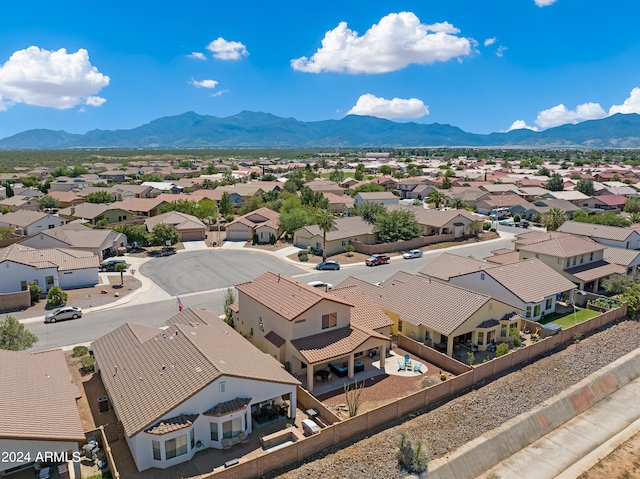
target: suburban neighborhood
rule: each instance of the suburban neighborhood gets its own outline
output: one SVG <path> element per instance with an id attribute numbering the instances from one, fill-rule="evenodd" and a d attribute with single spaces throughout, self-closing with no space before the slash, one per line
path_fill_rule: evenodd
<path id="1" fill-rule="evenodd" d="M 72 166 L 0 173 L 0 413 L 0 452 L 11 451 L 0 463 L 0 477 L 225 478 L 278 477 L 284 470 L 298 469 L 308 477 L 321 477 L 331 450 L 345 461 L 353 445 L 404 429 L 414 433 L 408 444 L 415 461 L 406 466 L 390 440 L 384 453 L 390 470 L 373 477 L 399 477 L 413 470 L 447 478 L 447 464 L 473 463 L 474 477 L 498 477 L 483 474 L 634 380 L 591 378 L 604 367 L 634 363 L 640 343 L 635 319 L 640 303 L 640 168 L 623 162 L 580 157 L 524 159 L 433 154 L 411 155 L 364 151 L 345 156 L 329 152 L 302 159 L 266 158 L 255 160 L 190 155 L 129 161 L 93 161 Z M 439 418 L 474 394 L 489 394 L 485 408 L 496 408 L 501 423 L 527 420 L 581 381 L 596 381 L 578 407 L 542 411 L 529 439 L 511 439 L 493 462 L 476 460 L 483 452 L 472 440 L 484 433 L 491 448 L 506 443 L 475 415 L 467 417 L 469 436 L 439 441 L 439 430 L 430 430 L 433 445 L 416 432 L 415 421 Z M 592 355 L 582 370 L 569 374 L 545 364 L 566 354 L 586 354 L 600 335 L 611 335 L 609 353 Z M 523 406 L 508 412 L 495 390 L 514 374 L 536 379 L 514 393 Z"/>

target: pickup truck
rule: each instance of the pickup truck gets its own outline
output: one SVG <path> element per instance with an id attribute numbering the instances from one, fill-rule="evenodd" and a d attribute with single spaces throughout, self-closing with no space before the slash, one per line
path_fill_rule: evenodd
<path id="1" fill-rule="evenodd" d="M 381 255 L 373 255 L 371 256 L 365 260 L 365 264 L 368 266 L 377 266 L 375 265 L 385 264 L 389 262 L 390 258 L 389 256 Z"/>

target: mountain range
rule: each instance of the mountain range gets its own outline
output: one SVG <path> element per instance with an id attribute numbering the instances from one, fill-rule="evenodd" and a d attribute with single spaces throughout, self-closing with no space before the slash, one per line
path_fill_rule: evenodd
<path id="1" fill-rule="evenodd" d="M 43 129 L 28 130 L 0 140 L 0 149 L 10 150 L 29 149 L 117 148 L 386 148 L 413 147 L 462 147 L 561 148 L 585 148 L 596 149 L 619 148 L 640 148 L 640 114 L 616 114 L 603 119 L 586 121 L 573 125 L 564 125 L 538 132 L 526 129 L 516 130 L 504 133 L 478 134 L 466 132 L 456 126 L 437 124 L 400 123 L 374 117 L 349 115 L 339 120 L 304 122 L 260 112 L 243 111 L 238 114 L 223 118 L 189 112 L 179 115 L 160 118 L 138 127 L 127 130 L 94 130 L 79 134 Z"/>

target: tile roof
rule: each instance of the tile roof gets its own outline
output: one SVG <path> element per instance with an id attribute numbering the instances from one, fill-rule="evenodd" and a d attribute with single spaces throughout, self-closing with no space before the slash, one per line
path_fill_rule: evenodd
<path id="1" fill-rule="evenodd" d="M 487 264 L 483 261 L 447 253 L 443 253 L 419 271 L 420 274 L 448 281 L 453 277 L 462 275 L 481 270 L 486 268 Z"/>
<path id="2" fill-rule="evenodd" d="M 310 364 L 336 359 L 352 353 L 357 348 L 372 337 L 389 341 L 390 339 L 372 331 L 367 331 L 354 327 L 343 327 L 319 333 L 314 335 L 292 340 L 291 343 L 300 353 L 305 360 Z"/>
<path id="3" fill-rule="evenodd" d="M 63 248 L 35 249 L 16 243 L 0 250 L 0 262 L 7 260 L 10 261 L 31 266 L 37 269 L 56 268 L 60 271 L 95 268 L 99 267 L 99 258 L 91 252 Z"/>
<path id="4" fill-rule="evenodd" d="M 559 199 L 563 199 L 568 201 L 585 200 L 590 197 L 586 195 L 577 190 L 569 190 L 567 191 L 555 191 L 553 192 L 549 191 L 545 196 L 552 198 Z"/>
<path id="5" fill-rule="evenodd" d="M 592 281 L 614 274 L 624 274 L 626 271 L 626 267 L 615 264 L 611 264 L 603 260 L 596 262 L 582 265 L 568 269 L 565 269 L 564 272 L 573 276 L 584 282 Z"/>
<path id="6" fill-rule="evenodd" d="M 389 199 L 399 201 L 400 198 L 391 192 L 389 191 L 385 191 L 381 192 L 360 192 L 355 195 L 359 196 L 364 200 L 380 200 Z"/>
<path id="7" fill-rule="evenodd" d="M 206 227 L 204 223 L 195 216 L 175 211 L 169 211 L 169 212 L 147 218 L 144 223 L 149 231 L 152 231 L 154 227 L 160 224 L 170 225 L 175 227 L 179 231 L 199 229 L 205 229 Z"/>
<path id="8" fill-rule="evenodd" d="M 483 203 L 489 206 L 494 208 L 501 207 L 509 207 L 517 205 L 522 205 L 526 207 L 530 206 L 532 204 L 521 197 L 515 194 L 504 194 L 502 195 L 493 195 L 482 198 L 478 200 L 478 203 Z"/>
<path id="9" fill-rule="evenodd" d="M 415 325 L 421 325 L 434 331 L 448 336 L 466 321 L 485 304 L 492 299 L 488 296 L 446 283 L 432 280 L 400 271 L 386 280 L 379 286 L 373 285 L 352 277 L 348 278 L 336 287 L 341 287 L 354 284 L 360 286 L 369 297 L 379 305 L 400 315 L 401 319 Z M 446 297 L 446 301 L 441 300 Z"/>
<path id="10" fill-rule="evenodd" d="M 491 256 L 483 258 L 485 261 L 496 264 L 506 264 L 519 261 L 519 252 L 512 250 L 508 253 L 495 253 Z"/>
<path id="11" fill-rule="evenodd" d="M 333 288 L 329 293 L 351 302 L 354 306 L 351 311 L 350 318 L 350 324 L 361 329 L 375 330 L 393 325 L 393 321 L 387 316 L 373 300 L 372 301 L 358 285 Z"/>
<path id="12" fill-rule="evenodd" d="M 243 224 L 249 227 L 254 228 L 264 225 L 268 225 L 277 230 L 280 216 L 279 213 L 266 207 L 263 207 L 239 217 L 232 222 L 227 224 L 227 228 L 228 228 L 235 223 Z M 251 219 L 252 216 L 257 216 L 259 219 Z"/>
<path id="13" fill-rule="evenodd" d="M 388 211 L 400 210 L 404 210 L 413 212 L 418 223 L 422 225 L 437 227 L 441 227 L 455 220 L 459 220 L 461 217 L 472 222 L 481 221 L 481 218 L 472 214 L 465 210 L 454 210 L 456 209 L 445 210 L 427 209 L 421 206 L 387 205 L 386 207 Z"/>
<path id="14" fill-rule="evenodd" d="M 165 201 L 161 199 L 151 198 L 127 198 L 117 203 L 118 207 L 124 210 L 132 212 L 143 212 L 147 213 L 165 203 Z"/>
<path id="15" fill-rule="evenodd" d="M 275 346 L 279 348 L 280 347 L 286 342 L 284 338 L 283 338 L 273 331 L 270 331 L 265 335 L 265 339 L 270 342 Z"/>
<path id="16" fill-rule="evenodd" d="M 249 282 L 236 285 L 236 289 L 281 316 L 290 321 L 295 319 L 309 309 L 322 301 L 329 301 L 352 306 L 351 302 L 338 297 L 287 276 L 271 272 L 267 272 Z"/>
<path id="17" fill-rule="evenodd" d="M 162 435 L 189 427 L 193 424 L 199 415 L 200 414 L 181 414 L 172 418 L 162 420 L 149 428 L 144 431 L 154 435 Z"/>
<path id="18" fill-rule="evenodd" d="M 220 417 L 225 416 L 232 413 L 238 411 L 243 410 L 251 403 L 251 398 L 243 398 L 239 397 L 223 402 L 219 403 L 210 409 L 204 412 L 204 415 Z"/>
<path id="19" fill-rule="evenodd" d="M 618 265 L 629 266 L 638 259 L 640 255 L 640 251 L 621 248 L 611 247 L 607 247 L 604 251 L 604 260 L 610 263 L 613 263 Z"/>
<path id="20" fill-rule="evenodd" d="M 0 439 L 32 439 L 80 442 L 85 440 L 83 429 L 76 402 L 81 395 L 77 386 L 72 382 L 63 351 L 57 349 L 43 352 L 29 353 L 0 350 Z"/>
<path id="21" fill-rule="evenodd" d="M 638 232 L 630 228 L 619 227 L 604 225 L 585 223 L 573 221 L 566 221 L 556 230 L 563 233 L 567 233 L 594 238 L 598 238 L 619 241 L 624 241 L 628 239 L 630 235 L 638 234 Z"/>
<path id="22" fill-rule="evenodd" d="M 23 210 L 19 210 L 19 211 L 7 213 L 0 216 L 0 223 L 13 225 L 19 227 L 25 227 L 30 225 L 44 218 L 48 217 L 52 217 L 54 216 L 37 211 Z"/>
<path id="23" fill-rule="evenodd" d="M 517 246 L 527 245 L 536 243 L 568 235 L 567 233 L 555 232 L 548 232 L 532 231 L 527 233 L 517 234 L 513 241 Z"/>
<path id="24" fill-rule="evenodd" d="M 247 340 L 212 313 L 202 310 L 188 308 L 167 320 L 168 330 L 157 329 L 155 335 L 151 336 L 150 328 L 127 323 L 108 333 L 91 344 L 100 368 L 102 379 L 126 434 L 130 437 L 145 429 L 217 379 L 224 376 L 295 385 L 300 384 L 275 359 L 252 346 Z"/>
<path id="25" fill-rule="evenodd" d="M 374 234 L 374 225 L 357 216 L 351 216 L 353 217 L 339 218 L 334 219 L 331 230 L 326 233 L 326 237 L 327 241 L 331 241 L 362 235 Z M 307 230 L 312 236 L 323 236 L 323 231 L 316 225 L 310 225 L 299 228 Z"/>
<path id="26" fill-rule="evenodd" d="M 46 235 L 64 243 L 72 247 L 99 248 L 103 249 L 114 244 L 122 234 L 110 229 L 90 228 L 82 224 L 72 222 L 55 228 L 41 231 L 39 234 Z"/>
<path id="27" fill-rule="evenodd" d="M 570 235 L 567 235 L 527 245 L 521 245 L 520 250 L 557 257 L 565 258 L 593 252 L 603 250 L 604 246 L 593 241 Z"/>
<path id="28" fill-rule="evenodd" d="M 114 204 L 97 204 L 85 202 L 59 210 L 59 214 L 78 218 L 93 219 L 111 210 L 118 210 L 127 211 L 122 205 L 123 202 L 119 202 Z"/>

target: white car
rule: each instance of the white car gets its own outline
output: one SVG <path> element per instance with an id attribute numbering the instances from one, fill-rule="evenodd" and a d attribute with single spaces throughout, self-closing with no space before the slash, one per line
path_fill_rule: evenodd
<path id="1" fill-rule="evenodd" d="M 317 288 L 325 290 L 329 290 L 333 288 L 332 284 L 321 281 L 312 281 L 307 283 L 309 285 L 315 288 Z"/>
<path id="2" fill-rule="evenodd" d="M 423 256 L 423 252 L 421 250 L 417 249 L 415 250 L 411 250 L 406 253 L 402 254 L 404 259 L 408 259 L 419 258 Z"/>

